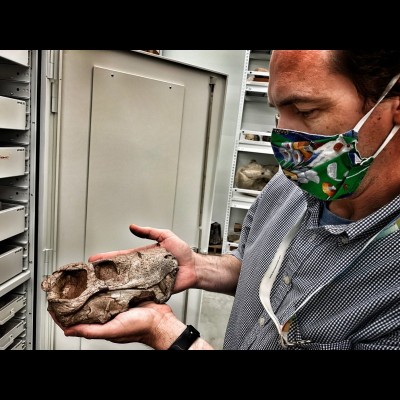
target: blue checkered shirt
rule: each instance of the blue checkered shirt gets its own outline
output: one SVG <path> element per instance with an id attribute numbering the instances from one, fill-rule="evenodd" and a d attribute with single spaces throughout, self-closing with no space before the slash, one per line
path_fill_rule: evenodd
<path id="1" fill-rule="evenodd" d="M 369 239 L 400 215 L 400 196 L 370 215 L 358 221 L 346 224 L 320 226 L 319 221 L 323 203 L 305 193 L 279 171 L 266 186 L 250 208 L 243 223 L 239 247 L 230 253 L 242 261 L 242 266 L 224 343 L 224 349 L 282 349 L 277 329 L 262 305 L 259 296 L 260 283 L 282 239 L 306 209 L 304 218 L 296 235 L 290 244 L 284 257 L 282 265 L 271 290 L 271 307 L 282 325 L 291 318 L 288 341 L 297 344 L 287 349 L 400 349 L 400 229 L 374 241 L 361 251 Z M 301 303 L 318 288 L 321 288 L 303 307 L 297 310 Z M 305 340 L 311 342 L 301 344 Z"/>

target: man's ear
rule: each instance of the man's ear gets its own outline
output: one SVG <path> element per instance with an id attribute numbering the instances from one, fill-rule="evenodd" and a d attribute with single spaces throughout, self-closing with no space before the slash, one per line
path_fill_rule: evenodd
<path id="1" fill-rule="evenodd" d="M 396 96 L 391 99 L 392 101 L 393 120 L 393 124 L 396 125 L 400 125 L 400 96 Z"/>

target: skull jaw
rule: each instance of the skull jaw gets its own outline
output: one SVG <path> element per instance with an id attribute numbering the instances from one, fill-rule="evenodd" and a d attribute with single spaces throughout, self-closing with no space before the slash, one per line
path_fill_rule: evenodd
<path id="1" fill-rule="evenodd" d="M 48 310 L 53 312 L 56 317 L 58 322 L 64 327 L 80 324 L 98 323 L 103 324 L 109 321 L 117 315 L 130 309 L 145 301 L 153 301 L 159 304 L 167 302 L 171 296 L 171 288 L 175 282 L 176 270 L 165 277 L 165 280 L 152 287 L 144 289 L 129 289 L 100 292 L 90 298 L 78 309 L 72 309 L 74 304 L 69 304 L 67 310 L 65 304 L 59 300 L 49 301 L 48 306 Z"/>

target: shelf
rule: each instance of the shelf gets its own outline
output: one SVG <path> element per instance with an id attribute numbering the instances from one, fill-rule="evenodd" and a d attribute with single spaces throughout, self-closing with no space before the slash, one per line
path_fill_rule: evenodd
<path id="1" fill-rule="evenodd" d="M 6 81 L 0 80 L 0 95 L 6 97 L 25 100 L 30 100 L 30 86 L 29 82 L 20 82 L 5 80 Z"/>
<path id="2" fill-rule="evenodd" d="M 243 201 L 247 201 L 247 197 L 248 198 L 251 203 L 255 200 L 255 197 L 261 192 L 256 190 L 255 190 L 236 188 L 237 187 L 233 188 L 234 192 L 240 194 L 244 194 L 246 197 L 242 198 L 245 200 Z"/>
<path id="3" fill-rule="evenodd" d="M 264 127 L 267 129 L 264 131 L 245 129 L 241 129 L 240 134 L 239 142 L 242 143 L 252 143 L 256 145 L 270 145 L 270 140 L 273 128 L 275 127 L 272 125 L 268 125 Z"/>
<path id="4" fill-rule="evenodd" d="M 257 195 L 261 192 L 258 191 L 245 189 L 235 188 L 234 187 L 233 192 L 231 204 L 231 207 L 236 208 L 245 209 L 249 209 L 255 200 Z"/>
<path id="5" fill-rule="evenodd" d="M 23 295 L 17 294 L 8 294 L 0 298 L 0 325 L 4 325 L 7 321 L 14 317 L 17 312 L 23 308 L 26 304 L 26 299 Z"/>
<path id="6" fill-rule="evenodd" d="M 34 211 L 36 207 L 34 192 L 35 186 L 35 169 L 37 153 L 36 140 L 38 132 L 36 128 L 38 105 L 37 91 L 39 82 L 40 50 L 0 50 L 0 243 L 0 329 L 14 322 L 23 320 L 0 336 L 0 347 L 8 350 L 33 348 L 35 288 L 34 273 L 36 267 L 34 259 L 35 241 L 31 235 L 34 231 L 35 216 Z"/>
<path id="7" fill-rule="evenodd" d="M 4 283 L 4 284 L 0 285 L 0 296 L 2 296 L 7 293 L 9 292 L 18 286 L 27 281 L 31 278 L 31 271 L 27 270 Z"/>
<path id="8" fill-rule="evenodd" d="M 247 85 L 256 86 L 267 88 L 268 88 L 269 82 L 255 81 L 251 80 L 247 80 Z"/>
<path id="9" fill-rule="evenodd" d="M 249 91 L 247 92 L 246 90 L 245 101 L 248 102 L 268 102 L 268 98 L 267 93 L 263 93 L 252 91 L 254 92 Z"/>
<path id="10" fill-rule="evenodd" d="M 246 140 L 240 140 L 237 149 L 239 151 L 251 152 L 258 153 L 269 154 L 273 154 L 273 151 L 270 143 L 266 142 L 257 142 Z"/>
<path id="11" fill-rule="evenodd" d="M 0 57 L 4 58 L 4 59 L 26 66 L 30 65 L 29 64 L 29 50 L 0 50 Z"/>
<path id="12" fill-rule="evenodd" d="M 6 323 L 5 325 L 0 326 L 0 350 L 4 350 L 13 343 L 15 338 L 21 334 L 24 331 L 26 323 L 25 321 L 15 318 Z"/>
<path id="13" fill-rule="evenodd" d="M 264 82 L 257 82 L 258 83 L 251 82 L 247 82 L 246 87 L 246 92 L 255 92 L 260 93 L 267 94 L 268 90 L 268 83 Z"/>
<path id="14" fill-rule="evenodd" d="M 24 340 L 21 336 L 23 335 L 20 335 L 20 336 L 16 338 L 10 347 L 6 348 L 6 350 L 25 350 L 26 346 L 26 340 Z"/>
<path id="15" fill-rule="evenodd" d="M 269 68 L 270 50 L 247 50 L 246 54 L 241 91 L 240 108 L 234 152 L 234 160 L 231 172 L 230 196 L 226 214 L 223 244 L 223 253 L 238 247 L 232 234 L 233 223 L 242 223 L 247 212 L 262 191 L 240 188 L 236 186 L 261 189 L 262 185 L 257 182 L 253 184 L 244 179 L 243 170 L 253 162 L 257 163 L 257 169 L 274 170 L 276 166 L 276 159 L 272 160 L 274 154 L 271 145 L 271 134 L 276 125 L 272 125 L 275 111 L 269 107 L 268 90 L 270 73 Z M 260 172 L 261 177 L 265 179 L 265 175 Z"/>
<path id="16" fill-rule="evenodd" d="M 269 71 L 262 71 L 250 70 L 246 73 L 248 73 L 248 75 L 252 75 L 259 76 L 269 77 Z"/>

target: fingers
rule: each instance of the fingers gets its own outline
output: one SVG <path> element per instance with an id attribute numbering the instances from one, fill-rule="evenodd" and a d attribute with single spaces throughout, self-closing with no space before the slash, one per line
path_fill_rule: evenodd
<path id="1" fill-rule="evenodd" d="M 156 316 L 159 320 L 163 314 L 172 312 L 171 308 L 164 304 L 159 304 L 150 301 L 139 304 L 135 307 L 117 315 L 117 316 L 104 324 L 79 324 L 64 328 L 64 335 L 82 337 L 89 339 L 105 339 L 117 343 L 125 343 L 142 341 L 149 333 L 154 325 L 154 319 Z"/>
<path id="2" fill-rule="evenodd" d="M 121 327 L 121 324 L 115 319 L 110 321 L 106 324 L 80 324 L 69 327 L 64 329 L 64 334 L 67 336 L 72 336 L 83 337 L 89 339 L 100 339 L 98 338 L 107 339 L 111 339 L 118 336 L 118 331 Z"/>
<path id="3" fill-rule="evenodd" d="M 65 336 L 69 336 L 84 337 L 89 339 L 104 338 L 108 338 L 105 335 L 104 330 L 103 325 L 93 324 L 92 325 L 86 324 L 80 324 L 72 327 L 66 328 L 65 327 L 64 332 Z"/>

